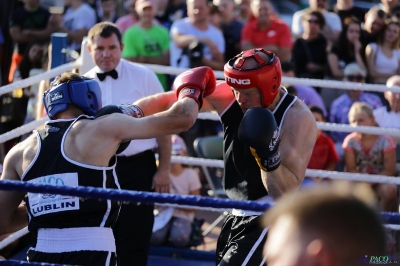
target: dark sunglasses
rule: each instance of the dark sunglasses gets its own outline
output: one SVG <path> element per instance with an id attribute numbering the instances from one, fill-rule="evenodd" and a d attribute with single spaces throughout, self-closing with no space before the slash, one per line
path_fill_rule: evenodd
<path id="1" fill-rule="evenodd" d="M 361 81 L 365 78 L 363 76 L 359 75 L 350 75 L 346 76 L 346 79 L 349 80 Z"/>
<path id="2" fill-rule="evenodd" d="M 307 23 L 314 24 L 319 24 L 319 20 L 316 20 L 311 19 L 307 20 L 309 22 Z"/>

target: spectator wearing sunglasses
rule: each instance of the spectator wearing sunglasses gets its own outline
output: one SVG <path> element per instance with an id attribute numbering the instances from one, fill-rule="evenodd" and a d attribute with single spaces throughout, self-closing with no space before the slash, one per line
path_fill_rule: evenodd
<path id="1" fill-rule="evenodd" d="M 325 20 L 323 14 L 317 10 L 309 10 L 302 18 L 302 20 L 304 31 L 300 38 L 295 41 L 292 51 L 291 60 L 295 67 L 295 72 L 297 77 L 317 79 L 323 79 L 327 62 L 327 55 L 326 51 L 328 43 L 325 37 L 321 33 L 321 31 L 325 25 Z"/>
<path id="2" fill-rule="evenodd" d="M 388 78 L 392 76 L 400 73 L 400 22 L 396 19 L 387 19 L 385 23 L 384 29 L 380 33 L 377 42 L 368 44 L 365 51 L 367 60 L 368 69 L 370 77 L 370 82 L 380 84 L 385 84 Z"/>
<path id="3" fill-rule="evenodd" d="M 365 102 L 374 109 L 378 108 L 383 106 L 380 97 L 375 94 L 361 91 L 362 90 L 347 90 L 346 92 L 334 100 L 332 103 L 330 110 L 329 122 L 333 123 L 342 124 L 349 124 L 348 113 L 351 107 L 354 102 Z M 364 83 L 367 75 L 366 71 L 362 67 L 356 63 L 351 63 L 346 66 L 344 70 L 344 81 L 355 82 L 360 83 Z M 334 140 L 336 149 L 340 158 L 343 159 L 344 152 L 342 146 L 343 141 L 348 134 L 349 133 L 331 131 L 330 134 L 331 138 Z"/>

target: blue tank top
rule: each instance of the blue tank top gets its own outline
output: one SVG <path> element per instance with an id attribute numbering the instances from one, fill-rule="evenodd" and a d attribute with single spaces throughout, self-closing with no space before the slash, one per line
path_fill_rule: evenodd
<path id="1" fill-rule="evenodd" d="M 67 134 L 74 123 L 81 119 L 93 119 L 83 115 L 76 119 L 68 120 L 53 120 L 47 123 L 43 130 L 35 131 L 39 144 L 35 158 L 21 177 L 22 181 L 38 184 L 49 184 L 57 186 L 84 186 L 104 188 L 119 188 L 119 184 L 115 171 L 115 157 L 111 158 L 110 163 L 108 167 L 104 167 L 82 164 L 67 157 L 63 148 L 64 142 Z M 28 193 L 25 197 L 26 204 L 29 217 L 29 230 L 34 231 L 40 228 L 62 228 L 85 227 L 111 227 L 115 222 L 119 213 L 120 205 L 115 201 L 107 200 L 81 199 L 78 197 L 41 193 Z"/>

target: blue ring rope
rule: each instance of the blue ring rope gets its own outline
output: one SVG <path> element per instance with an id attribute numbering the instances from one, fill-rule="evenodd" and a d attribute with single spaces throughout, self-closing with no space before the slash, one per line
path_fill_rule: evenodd
<path id="1" fill-rule="evenodd" d="M 59 186 L 40 184 L 35 184 L 26 182 L 18 181 L 0 180 L 0 190 L 8 190 L 24 192 L 44 193 L 74 196 L 85 198 L 101 199 L 105 200 L 108 199 L 125 202 L 159 203 L 162 204 L 174 204 L 190 206 L 208 207 L 222 209 L 230 209 L 234 208 L 252 211 L 263 212 L 271 206 L 271 204 L 265 202 L 247 201 L 243 201 L 188 195 L 178 195 L 162 193 L 134 191 L 88 187 L 82 187 Z M 397 213 L 382 212 L 380 214 L 384 223 L 400 225 L 400 215 Z"/>
<path id="2" fill-rule="evenodd" d="M 52 264 L 48 263 L 30 262 L 25 261 L 11 260 L 0 260 L 0 265 L 15 266 L 23 266 L 27 265 L 32 266 L 61 266 L 66 264 Z"/>

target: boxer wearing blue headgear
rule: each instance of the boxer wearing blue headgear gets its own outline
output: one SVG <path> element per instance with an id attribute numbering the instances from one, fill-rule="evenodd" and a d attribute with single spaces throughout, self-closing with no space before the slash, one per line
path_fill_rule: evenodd
<path id="1" fill-rule="evenodd" d="M 50 119 L 55 119 L 55 115 L 68 109 L 69 104 L 74 104 L 83 110 L 83 113 L 91 116 L 95 115 L 97 111 L 101 108 L 101 91 L 98 83 L 94 80 L 82 76 L 81 79 L 69 80 L 64 83 L 59 83 L 57 79 L 53 84 L 51 89 L 45 92 L 43 96 L 43 103 Z"/>
<path id="2" fill-rule="evenodd" d="M 198 101 L 190 97 L 180 97 L 167 111 L 156 113 L 158 108 L 147 108 L 143 109 L 147 116 L 139 119 L 130 116 L 139 116 L 143 104 L 107 107 L 94 116 L 87 116 L 94 114 L 100 106 L 100 91 L 95 81 L 85 80 L 75 73 L 64 73 L 54 86 L 44 96 L 44 101 L 48 114 L 53 120 L 47 122 L 43 129 L 35 131 L 29 137 L 12 148 L 7 154 L 4 160 L 4 170 L 0 180 L 17 180 L 37 184 L 49 184 L 67 186 L 82 186 L 102 188 L 120 188 L 116 168 L 116 152 L 121 143 L 134 139 L 147 139 L 182 132 L 193 126 L 198 114 Z M 120 205 L 112 200 L 99 201 L 91 199 L 80 201 L 78 197 L 66 197 L 61 195 L 29 193 L 25 195 L 16 191 L 0 191 L 0 235 L 16 231 L 27 225 L 30 231 L 37 232 L 34 248 L 30 249 L 27 255 L 29 262 L 40 262 L 81 265 L 108 265 L 115 266 L 117 262 L 115 239 L 111 227 L 114 226 L 119 213 Z M 19 205 L 24 198 L 27 206 Z M 198 85 L 198 89 L 204 90 L 205 85 Z"/>

